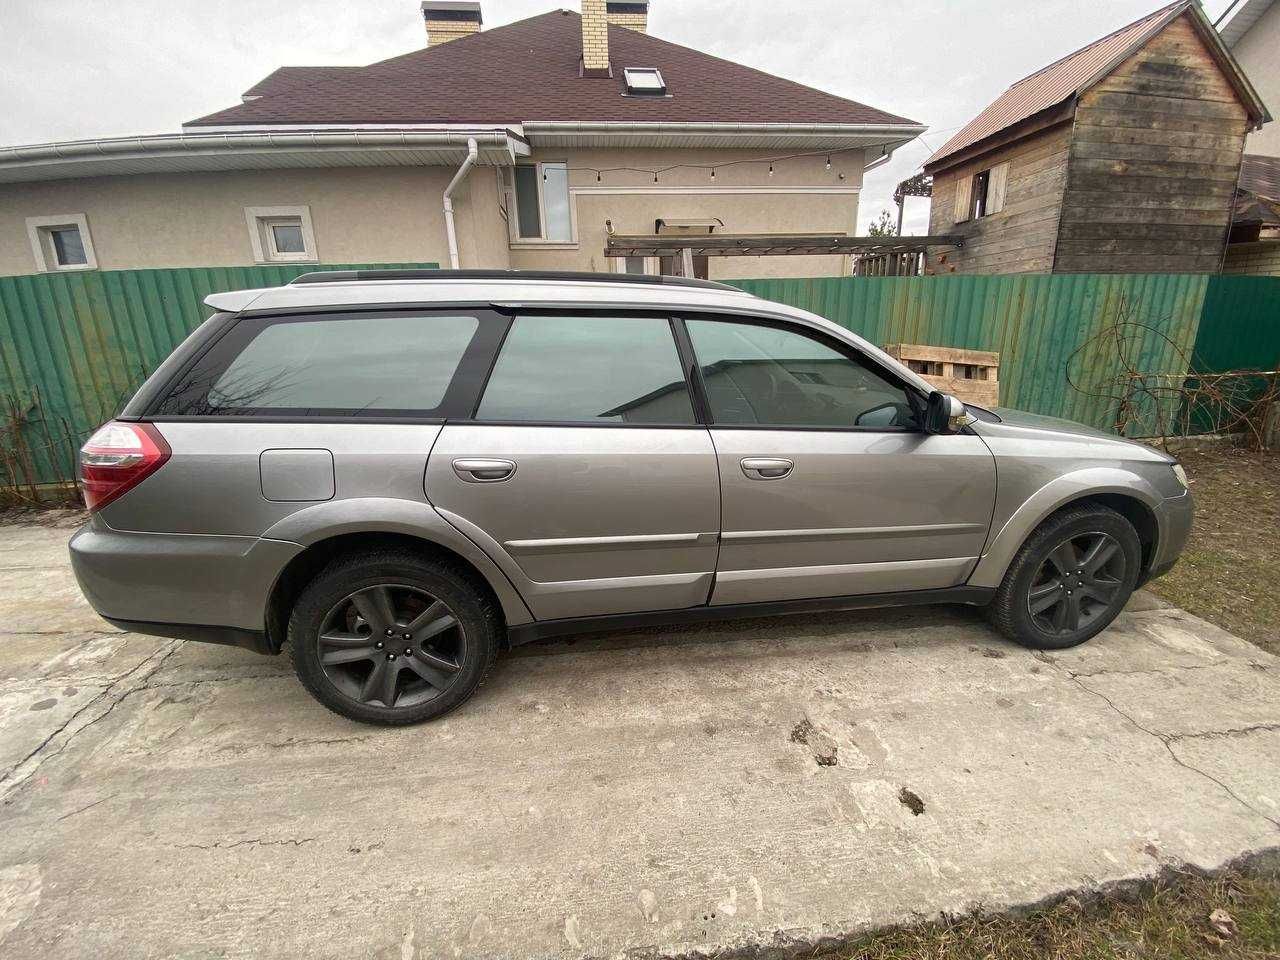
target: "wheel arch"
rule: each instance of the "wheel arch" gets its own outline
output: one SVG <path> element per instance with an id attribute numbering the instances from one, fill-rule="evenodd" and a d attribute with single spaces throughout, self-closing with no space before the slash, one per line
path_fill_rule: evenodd
<path id="1" fill-rule="evenodd" d="M 1159 525 L 1155 509 L 1161 498 L 1159 492 L 1141 477 L 1118 470 L 1106 468 L 1098 470 L 1088 470 L 1060 477 L 1040 488 L 1019 507 L 992 538 L 969 580 L 969 585 L 997 588 L 1018 551 L 1037 528 L 1052 516 L 1064 510 L 1090 503 L 1108 507 L 1123 515 L 1136 529 L 1142 549 L 1142 566 L 1139 580 L 1156 557 L 1159 540 Z"/>
<path id="2" fill-rule="evenodd" d="M 435 558 L 459 568 L 495 600 L 507 627 L 530 622 L 533 618 L 522 597 L 487 554 L 438 515 L 429 504 L 377 498 L 367 498 L 322 503 L 305 509 L 278 523 L 264 534 L 264 539 L 288 540 L 304 546 L 279 572 L 269 594 L 265 614 L 266 637 L 274 652 L 278 652 L 284 641 L 289 614 L 301 590 L 334 557 L 361 550 L 399 548 Z"/>

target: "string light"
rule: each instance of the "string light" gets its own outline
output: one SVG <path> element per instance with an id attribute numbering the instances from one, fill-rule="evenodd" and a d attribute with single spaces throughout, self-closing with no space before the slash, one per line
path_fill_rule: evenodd
<path id="1" fill-rule="evenodd" d="M 714 167 L 713 167 L 710 172 L 710 176 L 713 181 L 716 177 L 716 171 Z"/>
<path id="2" fill-rule="evenodd" d="M 826 159 L 825 169 L 829 172 L 832 168 L 832 164 L 830 155 L 828 155 Z"/>
<path id="3" fill-rule="evenodd" d="M 768 175 L 771 179 L 774 175 L 774 165 L 771 163 L 769 167 Z"/>
<path id="4" fill-rule="evenodd" d="M 567 172 L 583 171 L 596 174 L 596 183 L 603 183 L 603 173 L 630 173 L 652 175 L 655 183 L 660 183 L 660 174 L 684 169 L 697 170 L 707 170 L 711 179 L 717 179 L 717 173 L 721 168 L 745 164 L 768 164 L 768 175 L 771 179 L 775 175 L 777 162 L 821 156 L 825 156 L 825 169 L 830 172 L 833 168 L 833 154 L 826 151 L 813 151 L 782 156 L 747 158 L 727 161 L 716 164 L 674 164 L 670 166 L 654 169 L 626 166 L 606 168 L 582 167 L 566 167 Z M 545 168 L 542 175 L 545 182 L 548 178 Z M 856 151 L 852 149 L 838 152 L 840 154 Z M 841 174 L 841 179 L 846 179 L 845 175 Z"/>

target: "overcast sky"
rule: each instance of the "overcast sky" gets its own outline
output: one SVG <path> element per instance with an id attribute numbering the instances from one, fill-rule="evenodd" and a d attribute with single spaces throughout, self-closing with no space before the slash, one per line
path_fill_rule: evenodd
<path id="1" fill-rule="evenodd" d="M 416 0 L 0 0 L 0 146 L 103 136 L 176 131 L 184 121 L 239 102 L 239 94 L 279 65 L 364 64 L 409 51 L 423 44 L 423 25 Z M 651 0 L 650 33 L 926 123 L 931 129 L 919 140 L 900 149 L 891 162 L 867 175 L 861 206 L 861 228 L 891 204 L 893 185 L 917 170 L 926 157 L 1013 81 L 1162 5 L 1160 0 L 920 0 L 910 3 L 825 0 Z M 556 8 L 546 0 L 482 0 L 486 29 Z M 928 202 L 908 201 L 905 233 L 925 232 Z M 1205 0 L 1206 12 L 1215 19 L 1229 0 Z"/>

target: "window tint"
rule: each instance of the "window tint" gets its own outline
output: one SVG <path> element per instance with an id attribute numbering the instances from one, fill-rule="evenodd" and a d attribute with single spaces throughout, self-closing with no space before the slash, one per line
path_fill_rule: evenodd
<path id="1" fill-rule="evenodd" d="M 475 316 L 426 315 L 420 316 L 245 321 L 216 346 L 161 405 L 161 413 L 184 415 L 284 415 L 288 414 L 387 415 L 420 415 L 437 409 L 480 322 Z"/>
<path id="2" fill-rule="evenodd" d="M 686 323 L 700 365 L 713 419 L 717 425 L 748 424 L 825 427 L 914 428 L 917 421 L 905 390 L 871 368 L 811 336 L 778 327 L 721 321 L 691 320 Z"/>
<path id="3" fill-rule="evenodd" d="M 691 402 L 667 318 L 634 318 L 523 316 L 516 318 L 492 372 L 477 413 L 478 420 L 587 421 L 662 424 L 689 424 L 694 422 Z"/>

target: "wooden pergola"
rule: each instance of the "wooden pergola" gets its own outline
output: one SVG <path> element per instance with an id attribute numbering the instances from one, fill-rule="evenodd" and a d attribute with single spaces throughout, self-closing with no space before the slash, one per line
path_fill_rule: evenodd
<path id="1" fill-rule="evenodd" d="M 673 258 L 679 275 L 692 276 L 694 257 L 793 256 L 852 255 L 866 256 L 921 254 L 931 247 L 946 246 L 960 247 L 964 241 L 960 235 L 915 236 L 905 237 L 851 236 L 824 234 L 665 234 L 629 236 L 608 235 L 604 256 L 609 257 L 648 257 Z"/>

